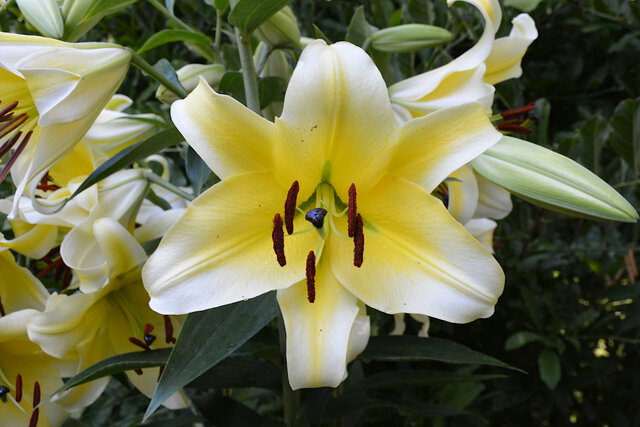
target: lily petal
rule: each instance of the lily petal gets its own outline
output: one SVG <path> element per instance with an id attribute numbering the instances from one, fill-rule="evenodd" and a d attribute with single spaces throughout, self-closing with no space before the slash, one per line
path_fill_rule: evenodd
<path id="1" fill-rule="evenodd" d="M 438 111 L 426 116 L 409 121 L 400 127 L 400 138 L 387 169 L 387 173 L 420 184 L 429 192 L 433 191 L 445 178 L 498 142 L 502 136 L 492 125 L 481 104 L 471 103 Z"/>
<path id="2" fill-rule="evenodd" d="M 493 234 L 497 226 L 497 223 L 487 218 L 478 218 L 469 220 L 465 225 L 465 229 L 470 233 L 484 245 L 486 249 L 493 253 Z"/>
<path id="3" fill-rule="evenodd" d="M 274 124 L 260 117 L 229 96 L 217 94 L 202 77 L 197 87 L 183 100 L 174 102 L 171 107 L 171 118 L 187 141 L 211 169 L 222 179 L 241 173 L 255 171 L 271 170 L 273 166 L 272 153 L 275 128 Z"/>
<path id="4" fill-rule="evenodd" d="M 476 173 L 475 176 L 477 181 L 479 194 L 478 203 L 474 217 L 477 218 L 482 218 L 503 219 L 510 213 L 513 207 L 511 199 L 511 194 L 506 190 Z"/>
<path id="5" fill-rule="evenodd" d="M 98 245 L 106 261 L 109 271 L 110 276 L 112 277 L 126 273 L 142 265 L 147 258 L 145 251 L 130 233 L 118 222 L 110 218 L 102 218 L 95 221 L 93 225 L 93 231 Z"/>
<path id="6" fill-rule="evenodd" d="M 49 294 L 39 280 L 26 268 L 20 267 L 16 264 L 12 254 L 8 251 L 0 251 L 0 271 L 3 273 L 0 276 L 0 296 L 5 313 L 10 313 L 29 308 L 37 310 L 43 310 Z"/>
<path id="7" fill-rule="evenodd" d="M 12 227 L 16 235 L 12 240 L 5 240 L 0 232 L 0 248 L 9 248 L 19 253 L 34 259 L 39 259 L 45 256 L 53 247 L 57 246 L 58 231 L 58 227 L 53 225 L 41 224 L 30 225 L 19 220 L 11 220 Z M 17 225 L 22 222 L 21 226 Z"/>
<path id="8" fill-rule="evenodd" d="M 358 200 L 358 209 L 365 221 L 364 262 L 360 269 L 353 266 L 353 245 L 351 241 L 335 238 L 332 244 L 336 254 L 332 261 L 332 268 L 339 281 L 353 294 L 369 306 L 390 314 L 404 312 L 428 315 L 455 323 L 463 323 L 490 316 L 504 285 L 504 275 L 499 265 L 489 252 L 449 215 L 442 203 L 418 185 L 389 176 L 383 176 L 373 191 Z"/>
<path id="9" fill-rule="evenodd" d="M 285 324 L 287 341 L 286 347 L 288 376 L 292 389 L 315 387 L 337 387 L 347 375 L 346 366 L 351 332 L 359 310 L 357 299 L 352 295 L 337 281 L 330 268 L 329 260 L 323 256 L 319 265 L 315 281 L 316 298 L 314 304 L 307 301 L 307 286 L 305 280 L 278 292 L 277 296 Z"/>
<path id="10" fill-rule="evenodd" d="M 158 248 L 149 259 L 143 269 L 144 284 L 151 297 L 150 305 L 155 311 L 165 314 L 180 314 L 202 310 L 254 297 L 269 291 L 288 287 L 305 277 L 306 258 L 309 249 L 316 246 L 318 236 L 314 233 L 307 233 L 285 237 L 286 267 L 280 267 L 276 260 L 271 238 L 274 214 L 282 212 L 288 189 L 279 185 L 271 172 L 254 172 L 230 177 L 208 189 L 189 205 L 185 213 L 167 233 Z M 293 224 L 297 231 L 308 227 L 308 223 L 298 214 Z M 301 183 L 301 191 L 306 187 Z"/>
<path id="11" fill-rule="evenodd" d="M 283 113 L 280 119 L 276 119 L 279 136 L 276 143 L 274 156 L 279 177 L 283 179 L 282 185 L 288 185 L 295 180 L 316 183 L 322 181 L 323 176 L 330 179 L 341 198 L 346 199 L 349 186 L 354 183 L 359 190 L 366 191 L 381 173 L 387 160 L 389 151 L 397 142 L 397 128 L 383 78 L 371 59 L 364 51 L 349 43 L 341 42 L 328 46 L 322 41 L 318 40 L 306 47 L 291 78 L 285 97 Z M 305 194 L 301 192 L 300 197 L 304 200 L 310 193 Z"/>
<path id="12" fill-rule="evenodd" d="M 478 186 L 472 166 L 466 165 L 449 175 L 452 180 L 446 182 L 448 187 L 449 195 L 447 208 L 450 214 L 463 225 L 467 223 L 473 216 L 476 210 L 478 201 Z"/>

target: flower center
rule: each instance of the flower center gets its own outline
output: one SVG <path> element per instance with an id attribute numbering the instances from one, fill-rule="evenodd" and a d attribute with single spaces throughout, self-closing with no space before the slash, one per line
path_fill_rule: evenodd
<path id="1" fill-rule="evenodd" d="M 311 250 L 308 255 L 306 263 L 306 277 L 308 302 L 313 303 L 316 298 L 315 282 L 316 264 L 321 255 L 324 244 L 330 230 L 340 238 L 353 239 L 354 243 L 354 266 L 360 268 L 363 262 L 364 250 L 364 235 L 363 218 L 357 211 L 357 194 L 355 184 L 351 185 L 348 191 L 349 199 L 347 205 L 340 200 L 331 184 L 323 182 L 318 185 L 313 196 L 309 200 L 297 205 L 297 198 L 299 191 L 299 184 L 296 180 L 289 189 L 284 206 L 284 222 L 279 212 L 274 215 L 272 237 L 273 247 L 278 264 L 282 267 L 286 265 L 284 228 L 289 236 L 308 232 L 315 229 L 319 235 L 318 244 L 315 251 Z M 305 219 L 313 225 L 306 229 L 294 232 L 294 219 L 297 214 L 305 214 Z M 347 214 L 347 236 L 339 231 L 335 224 L 334 220 Z M 315 198 L 315 207 L 310 208 L 310 206 Z"/>
<path id="2" fill-rule="evenodd" d="M 9 157 L 4 167 L 0 172 L 0 182 L 2 182 L 15 162 L 18 157 L 25 148 L 33 133 L 32 129 L 27 130 L 25 129 L 33 127 L 33 123 L 28 112 L 24 112 L 24 108 L 19 108 L 19 101 L 13 101 L 3 106 L 0 100 L 0 158 L 4 157 L 10 151 L 15 147 L 14 151 Z M 18 114 L 19 110 L 23 112 Z"/>

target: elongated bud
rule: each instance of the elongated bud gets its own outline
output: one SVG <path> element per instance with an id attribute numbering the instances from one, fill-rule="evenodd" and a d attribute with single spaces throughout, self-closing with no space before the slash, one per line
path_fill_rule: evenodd
<path id="1" fill-rule="evenodd" d="M 406 24 L 383 29 L 373 34 L 370 38 L 370 44 L 373 49 L 383 52 L 396 53 L 410 52 L 443 44 L 452 40 L 453 36 L 450 32 L 445 29 L 434 26 L 422 24 Z"/>
<path id="2" fill-rule="evenodd" d="M 216 90 L 225 72 L 223 64 L 188 64 L 176 71 L 176 73 L 181 84 L 187 92 L 191 92 L 198 84 L 202 77 L 213 88 Z M 157 99 L 166 104 L 170 104 L 179 99 L 175 94 L 167 89 L 163 86 L 159 86 L 155 94 Z"/>
<path id="3" fill-rule="evenodd" d="M 296 18 L 292 10 L 287 5 L 273 15 L 255 30 L 256 36 L 263 42 L 271 46 L 291 46 L 300 47 L 300 37 L 301 37 Z"/>
<path id="4" fill-rule="evenodd" d="M 584 167 L 564 156 L 537 145 L 511 137 L 504 136 L 499 143 L 492 147 L 472 162 L 473 167 L 480 175 L 511 192 L 532 203 L 551 210 L 591 219 L 627 222 L 636 222 L 638 218 L 636 210 L 618 193 L 600 178 Z"/>

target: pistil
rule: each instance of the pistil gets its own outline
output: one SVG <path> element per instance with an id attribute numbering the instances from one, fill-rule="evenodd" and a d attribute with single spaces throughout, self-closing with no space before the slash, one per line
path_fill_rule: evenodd
<path id="1" fill-rule="evenodd" d="M 284 211 L 284 221 L 288 235 L 292 235 L 294 228 L 293 222 L 297 204 L 297 198 L 299 190 L 299 185 L 298 181 L 294 181 L 288 192 L 287 197 L 285 204 Z"/>
<path id="2" fill-rule="evenodd" d="M 315 255 L 314 251 L 310 251 L 307 258 L 306 265 L 306 275 L 307 295 L 309 303 L 314 303 L 315 299 L 315 276 L 316 272 L 315 263 Z"/>

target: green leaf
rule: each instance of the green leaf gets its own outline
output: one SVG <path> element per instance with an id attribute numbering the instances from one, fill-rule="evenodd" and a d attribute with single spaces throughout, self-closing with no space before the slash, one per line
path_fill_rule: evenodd
<path id="1" fill-rule="evenodd" d="M 249 34 L 278 11 L 291 2 L 291 0 L 239 0 L 233 7 L 228 18 L 229 23 L 241 30 L 243 34 Z"/>
<path id="2" fill-rule="evenodd" d="M 165 400 L 182 387 L 218 363 L 247 341 L 274 318 L 279 310 L 273 292 L 249 300 L 212 309 L 188 314 L 176 344 L 164 370 L 145 415 L 145 419 L 151 415 Z"/>
<path id="3" fill-rule="evenodd" d="M 327 44 L 331 44 L 333 43 L 324 33 L 321 29 L 314 24 L 313 23 L 314 34 L 315 38 L 324 40 Z"/>
<path id="4" fill-rule="evenodd" d="M 513 7 L 521 11 L 526 12 L 530 12 L 534 10 L 541 2 L 541 0 L 505 0 L 504 5 Z"/>
<path id="5" fill-rule="evenodd" d="M 543 349 L 538 358 L 538 364 L 540 377 L 550 390 L 554 390 L 561 378 L 561 368 L 560 361 L 556 352 L 546 348 Z"/>
<path id="6" fill-rule="evenodd" d="M 260 80 L 258 85 L 261 108 L 265 108 L 273 102 L 279 101 L 283 101 L 287 83 L 284 79 L 272 76 L 263 78 Z"/>
<path id="7" fill-rule="evenodd" d="M 92 173 L 85 180 L 72 195 L 69 199 L 70 200 L 86 189 L 116 172 L 163 149 L 174 145 L 184 140 L 183 137 L 176 128 L 170 128 L 157 133 L 146 140 L 126 148 L 114 155 L 101 165 Z"/>
<path id="8" fill-rule="evenodd" d="M 599 114 L 584 122 L 586 123 L 578 130 L 578 140 L 580 151 L 580 158 L 584 166 L 592 170 L 595 174 L 599 174 L 601 153 L 608 136 L 607 120 Z"/>
<path id="9" fill-rule="evenodd" d="M 101 361 L 93 365 L 66 381 L 63 386 L 50 396 L 52 397 L 61 392 L 96 379 L 122 372 L 129 370 L 161 366 L 167 362 L 172 349 L 166 349 L 132 352 L 111 357 Z"/>
<path id="10" fill-rule="evenodd" d="M 200 194 L 203 186 L 211 174 L 212 172 L 208 166 L 198 155 L 192 147 L 188 147 L 186 154 L 185 165 L 186 173 L 192 185 L 194 193 L 196 196 Z"/>
<path id="11" fill-rule="evenodd" d="M 224 74 L 219 84 L 218 91 L 221 93 L 231 96 L 238 101 L 245 104 L 245 95 L 243 79 L 241 72 L 230 71 Z"/>
<path id="12" fill-rule="evenodd" d="M 251 358 L 247 358 L 229 357 L 207 371 L 188 384 L 189 387 L 209 389 L 235 388 L 250 387 L 257 387 L 280 391 L 282 378 L 281 377 L 281 371 L 274 365 L 264 360 Z"/>
<path id="13" fill-rule="evenodd" d="M 350 42 L 358 46 L 362 47 L 366 40 L 377 31 L 377 28 L 369 24 L 366 19 L 364 11 L 364 6 L 359 6 L 355 11 L 349 25 L 345 39 Z"/>
<path id="14" fill-rule="evenodd" d="M 591 219 L 627 222 L 636 222 L 638 218 L 635 208 L 610 186 L 596 175 L 581 165 L 566 157 L 538 145 L 504 135 L 500 141 L 472 162 L 474 169 L 484 177 L 507 190 L 532 203 L 551 210 Z"/>
<path id="15" fill-rule="evenodd" d="M 172 83 L 179 88 L 184 89 L 178 78 L 176 71 L 168 60 L 163 58 L 153 65 L 153 68 Z"/>
<path id="16" fill-rule="evenodd" d="M 411 386 L 419 386 L 444 385 L 456 382 L 460 382 L 481 381 L 500 378 L 507 378 L 507 376 L 491 374 L 484 375 L 462 374 L 455 372 L 436 370 L 419 370 L 395 370 L 371 375 L 362 380 L 355 383 L 348 387 L 349 390 L 382 389 L 380 388 L 397 388 Z"/>
<path id="17" fill-rule="evenodd" d="M 640 169 L 640 98 L 624 100 L 616 107 L 613 117 L 609 120 L 609 125 L 611 129 L 611 134 L 609 142 L 612 148 L 630 165 L 636 176 L 638 176 Z"/>
<path id="18" fill-rule="evenodd" d="M 539 341 L 543 338 L 539 334 L 528 331 L 521 331 L 512 335 L 506 340 L 505 345 L 505 350 L 509 351 L 517 349 L 531 342 Z"/>
<path id="19" fill-rule="evenodd" d="M 261 426 L 266 425 L 266 420 L 257 413 L 247 406 L 231 398 L 222 396 L 198 396 L 193 399 L 194 404 L 198 409 L 211 424 L 217 426 Z"/>
<path id="20" fill-rule="evenodd" d="M 390 361 L 420 361 L 429 360 L 455 364 L 472 364 L 494 366 L 525 372 L 492 357 L 475 351 L 455 342 L 432 337 L 426 338 L 411 336 L 378 336 L 371 338 L 361 357 L 367 359 Z"/>
<path id="21" fill-rule="evenodd" d="M 167 29 L 154 34 L 146 40 L 142 46 L 137 51 L 139 54 L 167 43 L 176 42 L 187 42 L 195 45 L 208 46 L 214 42 L 204 34 L 187 30 Z"/>
<path id="22" fill-rule="evenodd" d="M 87 21 L 96 16 L 103 15 L 107 15 L 118 12 L 128 6 L 134 4 L 139 0 L 100 0 L 96 5 L 83 20 Z"/>
<path id="23" fill-rule="evenodd" d="M 218 11 L 222 12 L 226 11 L 229 7 L 229 0 L 213 0 L 213 5 Z M 206 0 L 208 4 L 211 4 L 211 0 Z"/>

